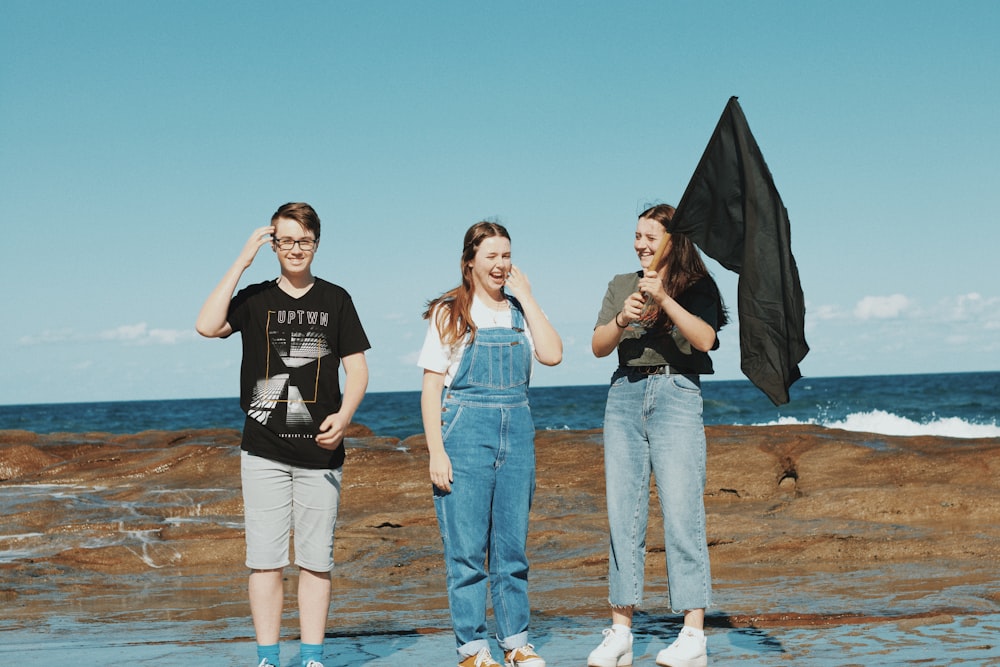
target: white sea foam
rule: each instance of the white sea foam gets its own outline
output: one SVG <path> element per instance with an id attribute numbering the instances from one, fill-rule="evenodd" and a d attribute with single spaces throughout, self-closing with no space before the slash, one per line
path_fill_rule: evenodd
<path id="1" fill-rule="evenodd" d="M 1000 437 L 1000 427 L 995 422 L 991 424 L 981 424 L 969 422 L 958 418 L 937 418 L 924 422 L 919 422 L 881 410 L 852 413 L 840 420 L 823 421 L 812 419 L 805 421 L 789 417 L 784 417 L 767 425 L 782 424 L 816 424 L 826 427 L 858 432 L 866 432 L 894 436 L 936 436 L 966 439 Z"/>

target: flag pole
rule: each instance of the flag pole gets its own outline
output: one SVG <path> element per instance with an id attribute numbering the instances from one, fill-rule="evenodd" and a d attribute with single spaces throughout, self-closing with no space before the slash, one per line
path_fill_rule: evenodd
<path id="1" fill-rule="evenodd" d="M 658 266 L 662 258 L 666 253 L 667 248 L 669 244 L 671 234 L 669 232 L 665 232 L 659 243 L 651 261 L 649 270 L 658 271 Z"/>

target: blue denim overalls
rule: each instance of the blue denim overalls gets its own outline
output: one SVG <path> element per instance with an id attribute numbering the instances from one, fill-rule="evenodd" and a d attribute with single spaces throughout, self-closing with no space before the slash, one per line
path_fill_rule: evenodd
<path id="1" fill-rule="evenodd" d="M 460 660 L 488 646 L 486 622 L 487 576 L 485 565 L 488 555 L 488 578 L 500 646 L 506 651 L 525 645 L 530 612 L 527 593 L 528 563 L 525 554 L 529 513 L 535 485 L 534 428 L 527 397 L 532 353 L 526 333 L 523 314 L 515 300 L 510 299 L 513 327 L 479 328 L 472 344 L 466 348 L 450 386 L 445 388 L 442 403 L 442 432 L 445 449 L 451 461 L 454 478 L 450 494 L 434 488 L 435 506 L 444 547 L 450 609 Z"/>

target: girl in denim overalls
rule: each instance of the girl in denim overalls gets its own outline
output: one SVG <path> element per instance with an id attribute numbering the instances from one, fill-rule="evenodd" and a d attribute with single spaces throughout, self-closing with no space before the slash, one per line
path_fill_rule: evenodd
<path id="1" fill-rule="evenodd" d="M 498 641 L 507 667 L 545 667 L 545 663 L 528 642 L 529 608 L 527 590 L 528 562 L 525 554 L 529 513 L 535 485 L 534 431 L 527 395 L 532 355 L 545 365 L 559 364 L 562 354 L 561 340 L 534 299 L 527 278 L 510 264 L 510 234 L 499 224 L 480 221 L 466 232 L 461 262 L 462 284 L 431 302 L 424 316 L 431 321 L 418 364 L 424 369 L 421 406 L 430 459 L 430 477 L 434 487 L 434 500 L 444 547 L 450 608 L 460 667 L 491 667 L 499 664 L 491 656 L 486 626 L 487 582 L 491 591 Z"/>

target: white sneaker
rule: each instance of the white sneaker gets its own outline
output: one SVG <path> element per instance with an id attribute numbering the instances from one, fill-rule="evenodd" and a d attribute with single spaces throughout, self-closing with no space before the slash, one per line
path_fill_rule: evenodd
<path id="1" fill-rule="evenodd" d="M 631 632 L 624 636 L 619 635 L 611 627 L 603 630 L 604 638 L 600 645 L 589 654 L 587 665 L 591 667 L 626 667 L 633 664 L 633 653 L 632 649 L 633 639 Z"/>
<path id="2" fill-rule="evenodd" d="M 662 667 L 707 667 L 707 644 L 704 633 L 685 626 L 680 633 L 675 641 L 667 648 L 660 651 L 657 656 L 656 663 Z"/>

